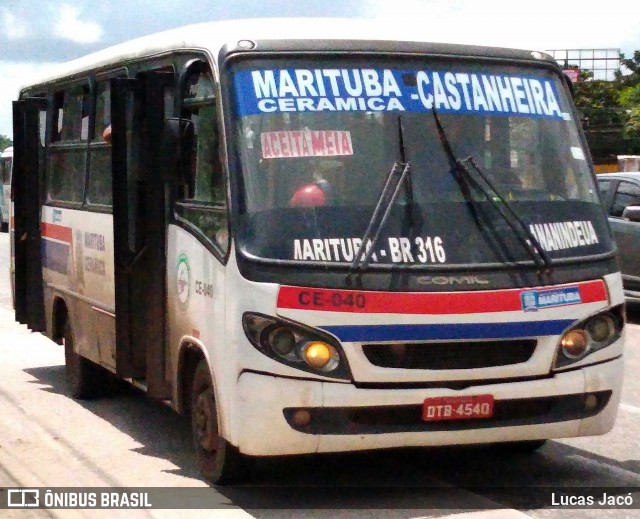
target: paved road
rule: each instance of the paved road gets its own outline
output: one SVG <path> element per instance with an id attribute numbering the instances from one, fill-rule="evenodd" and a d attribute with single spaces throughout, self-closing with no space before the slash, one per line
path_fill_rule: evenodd
<path id="1" fill-rule="evenodd" d="M 613 431 L 605 436 L 550 442 L 533 456 L 509 456 L 484 448 L 426 449 L 294 458 L 260 463 L 250 486 L 209 489 L 219 507 L 209 513 L 216 517 L 238 517 L 279 518 L 285 514 L 297 517 L 375 517 L 404 518 L 453 516 L 460 519 L 472 517 L 553 517 L 640 517 L 639 510 L 556 510 L 551 504 L 551 490 L 573 486 L 640 487 L 640 347 L 640 326 L 630 323 L 625 386 L 618 421 Z M 126 390 L 114 398 L 82 402 L 71 399 L 64 383 L 63 348 L 13 322 L 7 278 L 8 235 L 0 233 L 0 486 L 32 486 L 163 487 L 210 488 L 196 472 L 187 423 L 162 404 L 151 401 L 135 390 Z M 175 517 L 176 511 L 154 510 L 150 512 L 86 511 L 64 511 L 63 517 L 148 517 Z M 36 511 L 29 515 L 5 515 L 9 517 L 48 517 L 59 512 Z M 198 511 L 184 511 L 179 517 L 200 516 Z M 631 313 L 632 322 L 640 322 L 640 312 Z"/>

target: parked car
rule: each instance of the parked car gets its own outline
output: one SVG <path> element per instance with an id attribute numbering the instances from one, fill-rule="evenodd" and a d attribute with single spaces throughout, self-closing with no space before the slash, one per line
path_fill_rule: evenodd
<path id="1" fill-rule="evenodd" d="M 610 225 L 619 250 L 619 260 L 623 281 L 625 296 L 630 301 L 640 302 L 640 172 L 621 172 L 617 173 L 598 174 L 597 178 L 600 192 L 604 206 L 608 214 Z"/>

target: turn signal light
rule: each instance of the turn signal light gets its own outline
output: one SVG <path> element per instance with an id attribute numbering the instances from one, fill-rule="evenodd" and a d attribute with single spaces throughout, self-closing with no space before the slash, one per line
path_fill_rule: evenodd
<path id="1" fill-rule="evenodd" d="M 316 369 L 330 369 L 329 364 L 330 366 L 331 361 L 337 358 L 337 352 L 332 346 L 322 341 L 312 341 L 305 346 L 303 352 L 303 356 L 306 363 L 310 366 Z"/>

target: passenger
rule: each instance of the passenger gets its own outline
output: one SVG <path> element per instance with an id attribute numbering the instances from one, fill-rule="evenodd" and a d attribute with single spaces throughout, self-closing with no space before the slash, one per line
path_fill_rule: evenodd
<path id="1" fill-rule="evenodd" d="M 102 134 L 102 138 L 107 144 L 111 144 L 112 140 L 112 131 L 111 124 L 109 124 L 105 129 Z"/>

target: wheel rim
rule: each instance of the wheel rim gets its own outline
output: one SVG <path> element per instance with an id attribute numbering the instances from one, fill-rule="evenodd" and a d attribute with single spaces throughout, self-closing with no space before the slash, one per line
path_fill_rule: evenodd
<path id="1" fill-rule="evenodd" d="M 198 395 L 194 406 L 194 430 L 197 444 L 207 452 L 216 452 L 218 443 L 217 418 L 212 388 L 209 387 Z"/>

